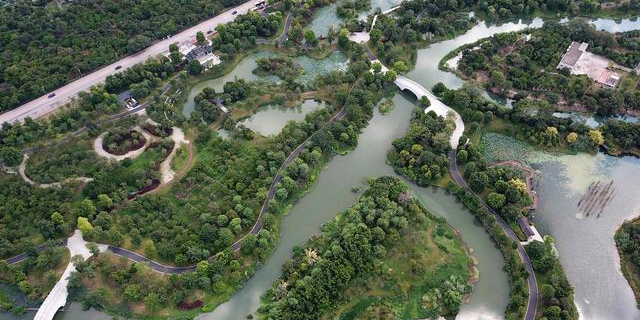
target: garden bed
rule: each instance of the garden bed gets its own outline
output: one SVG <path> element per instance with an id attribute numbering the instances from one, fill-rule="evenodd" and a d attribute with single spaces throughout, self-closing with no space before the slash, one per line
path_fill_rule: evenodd
<path id="1" fill-rule="evenodd" d="M 166 127 L 154 125 L 150 123 L 146 123 L 142 125 L 142 127 L 148 133 L 158 137 L 165 137 L 170 136 L 173 132 L 173 128 L 171 127 Z"/>
<path id="2" fill-rule="evenodd" d="M 108 131 L 102 142 L 102 146 L 105 151 L 111 154 L 118 155 L 124 155 L 131 151 L 137 150 L 145 146 L 146 139 L 142 133 L 135 129 L 129 130 L 119 128 L 115 128 Z"/>

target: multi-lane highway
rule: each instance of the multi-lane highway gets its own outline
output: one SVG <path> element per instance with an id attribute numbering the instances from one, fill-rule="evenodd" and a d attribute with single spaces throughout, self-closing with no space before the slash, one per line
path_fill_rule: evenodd
<path id="1" fill-rule="evenodd" d="M 240 5 L 222 12 L 214 17 L 197 25 L 161 41 L 157 42 L 141 52 L 136 53 L 95 71 L 66 85 L 27 103 L 15 109 L 6 112 L 0 115 L 0 123 L 22 121 L 28 117 L 37 118 L 47 114 L 59 108 L 67 103 L 77 96 L 80 92 L 87 91 L 93 86 L 104 82 L 108 76 L 120 72 L 135 65 L 143 62 L 168 50 L 170 44 L 177 42 L 182 42 L 191 39 L 199 31 L 206 32 L 210 30 L 214 30 L 219 25 L 232 21 L 237 15 L 245 14 L 250 10 L 261 0 L 250 0 Z M 55 96 L 48 98 L 51 93 L 55 93 Z M 120 65 L 119 71 L 115 69 Z"/>

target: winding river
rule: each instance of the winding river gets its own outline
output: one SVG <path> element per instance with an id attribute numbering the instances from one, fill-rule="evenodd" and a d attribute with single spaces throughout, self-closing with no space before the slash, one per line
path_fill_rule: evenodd
<path id="1" fill-rule="evenodd" d="M 576 299 L 582 319 L 596 320 L 607 319 L 640 319 L 640 312 L 636 309 L 633 294 L 620 273 L 618 258 L 613 241 L 613 232 L 622 221 L 640 214 L 640 171 L 640 160 L 632 158 L 614 158 L 600 154 L 596 156 L 582 155 L 544 158 L 540 166 L 542 176 L 538 189 L 541 199 L 536 221 L 543 234 L 550 234 L 555 237 L 561 260 L 576 291 Z M 358 195 L 351 192 L 352 186 L 362 186 L 366 178 L 384 175 L 396 175 L 386 162 L 386 154 L 393 140 L 404 135 L 414 106 L 410 97 L 398 94 L 393 97 L 395 108 L 385 116 L 376 111 L 369 125 L 360 136 L 357 148 L 345 156 L 338 156 L 320 173 L 316 186 L 294 206 L 282 222 L 280 243 L 271 256 L 242 289 L 212 312 L 201 315 L 197 319 L 234 320 L 241 319 L 256 311 L 263 293 L 280 274 L 282 265 L 290 256 L 293 246 L 301 244 L 313 234 L 319 233 L 323 223 L 354 203 Z M 507 303 L 509 290 L 506 276 L 502 270 L 504 261 L 484 230 L 453 197 L 436 188 L 421 188 L 410 183 L 414 192 L 433 213 L 443 217 L 460 232 L 463 239 L 472 249 L 480 271 L 480 277 L 457 319 L 482 320 L 502 319 Z M 466 33 L 452 40 L 439 42 L 419 51 L 416 67 L 408 76 L 428 88 L 440 81 L 451 87 L 460 87 L 464 82 L 453 74 L 438 70 L 439 59 L 461 45 L 501 32 L 513 31 L 543 25 L 541 19 L 495 25 L 478 24 Z M 612 180 L 619 186 L 618 196 L 605 211 L 600 219 L 576 219 L 576 202 L 591 180 Z M 197 85 L 192 90 L 185 108 L 193 108 L 193 97 L 206 86 L 221 87 L 224 83 L 237 77 L 249 80 L 258 79 L 251 72 L 255 64 L 255 57 L 248 57 L 229 75 Z M 78 303 L 72 303 L 65 312 L 60 312 L 55 319 L 111 319 L 106 314 L 96 311 L 81 311 Z M 599 19 L 598 25 L 611 31 L 640 29 L 640 20 L 625 20 L 620 23 Z M 21 317 L 0 313 L 0 320 L 31 319 L 35 313 L 29 313 Z M 387 4 L 400 2 L 378 1 Z M 336 20 L 324 19 L 332 24 Z"/>

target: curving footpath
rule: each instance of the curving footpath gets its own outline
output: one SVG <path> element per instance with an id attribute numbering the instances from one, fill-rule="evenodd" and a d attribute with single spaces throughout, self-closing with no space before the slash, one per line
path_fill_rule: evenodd
<path id="1" fill-rule="evenodd" d="M 263 220 L 269 209 L 269 201 L 274 197 L 278 185 L 283 177 L 283 172 L 290 163 L 293 162 L 306 147 L 308 142 L 315 135 L 313 134 L 304 141 L 293 150 L 285 160 L 274 177 L 274 179 L 270 186 L 265 200 L 255 223 L 250 231 L 244 236 L 233 243 L 230 247 L 234 252 L 240 250 L 242 243 L 248 235 L 257 235 L 263 227 Z M 119 247 L 108 245 L 100 245 L 107 251 L 119 256 L 125 257 L 133 261 L 147 264 L 152 270 L 164 274 L 181 274 L 196 271 L 196 265 L 181 267 L 177 267 L 167 266 L 135 252 Z M 347 108 L 345 104 L 324 126 L 344 118 L 347 113 Z M 25 260 L 29 257 L 26 252 L 6 260 L 10 264 L 15 264 Z M 214 255 L 207 260 L 211 261 L 216 259 L 217 255 Z M 41 245 L 38 250 L 44 250 L 45 246 Z"/>
<path id="2" fill-rule="evenodd" d="M 76 181 L 78 182 L 87 183 L 93 181 L 93 178 L 86 177 L 82 177 L 68 178 L 62 181 L 43 184 L 37 183 L 31 180 L 26 174 L 26 165 L 29 158 L 28 153 L 23 153 L 23 159 L 20 165 L 19 164 L 18 172 L 22 179 L 27 183 L 31 185 L 35 186 L 39 188 L 50 188 L 55 187 L 60 188 L 63 184 L 72 182 Z"/>
<path id="3" fill-rule="evenodd" d="M 456 128 L 452 134 L 450 141 L 452 148 L 449 154 L 450 166 L 451 175 L 456 183 L 478 197 L 482 205 L 491 213 L 496 217 L 496 220 L 506 234 L 519 245 L 517 250 L 528 274 L 528 279 L 529 295 L 527 303 L 527 309 L 523 319 L 526 320 L 534 320 L 536 313 L 538 301 L 538 288 L 534 271 L 530 259 L 515 233 L 507 223 L 490 207 L 478 196 L 471 190 L 458 170 L 456 155 L 457 146 L 460 138 L 464 130 L 464 123 L 460 115 L 451 108 L 443 103 L 432 93 L 421 85 L 414 81 L 403 76 L 397 76 L 395 83 L 401 90 L 409 90 L 419 99 L 424 96 L 430 100 L 431 104 L 425 111 L 426 112 L 433 110 L 436 114 L 446 117 L 452 114 L 455 120 Z M 368 58 L 373 62 L 380 62 L 364 42 L 362 45 Z M 387 68 L 383 65 L 382 70 L 386 73 Z"/>
<path id="4" fill-rule="evenodd" d="M 473 192 L 460 173 L 457 164 L 456 153 L 456 149 L 452 149 L 449 154 L 450 166 L 450 173 L 455 182 L 476 196 L 480 201 L 481 205 L 487 209 L 487 211 L 494 215 L 496 219 L 496 221 L 507 235 L 518 244 L 517 250 L 521 260 L 522 260 L 526 270 L 528 273 L 528 279 L 529 295 L 527 303 L 527 308 L 524 317 L 525 320 L 534 320 L 538 302 L 538 288 L 535 274 L 530 259 L 516 234 L 507 223 L 507 222 L 502 219 L 495 210 L 486 204 L 483 199 Z"/>
<path id="5" fill-rule="evenodd" d="M 103 144 L 104 137 L 110 132 L 106 131 L 101 134 L 94 140 L 93 147 L 94 151 L 98 156 L 106 158 L 111 160 L 122 161 L 127 158 L 135 158 L 141 155 L 149 146 L 156 138 L 152 136 L 145 131 L 139 126 L 136 126 L 130 130 L 136 131 L 142 135 L 145 139 L 144 145 L 138 149 L 132 150 L 122 155 L 118 155 L 110 153 L 104 149 Z"/>
<path id="6" fill-rule="evenodd" d="M 75 271 L 75 264 L 70 260 L 61 277 L 47 296 L 45 300 L 39 308 L 33 320 L 51 320 L 60 308 L 64 307 L 67 301 L 68 293 L 67 284 L 68 286 L 68 279 L 72 272 Z M 87 242 L 83 240 L 82 236 L 79 230 L 75 230 L 74 234 L 67 239 L 67 243 L 66 245 L 69 250 L 71 258 L 80 255 L 85 260 L 92 256 L 92 254 L 86 246 Z M 100 250 L 105 250 L 105 245 L 97 245 Z"/>

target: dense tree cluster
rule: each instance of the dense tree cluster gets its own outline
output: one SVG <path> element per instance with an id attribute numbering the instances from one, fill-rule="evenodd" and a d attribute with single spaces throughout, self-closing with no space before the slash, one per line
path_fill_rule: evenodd
<path id="1" fill-rule="evenodd" d="M 106 151 L 112 154 L 121 155 L 125 154 L 130 151 L 139 149 L 146 143 L 146 139 L 142 133 L 138 131 L 123 127 L 115 127 L 108 130 L 106 135 L 103 137 L 102 146 Z"/>
<path id="2" fill-rule="evenodd" d="M 617 63 L 633 69 L 640 61 L 640 51 L 635 49 L 638 45 L 637 32 L 614 34 L 596 30 L 583 20 L 574 20 L 567 24 L 545 23 L 542 28 L 532 31 L 530 37 L 519 33 L 509 33 L 499 34 L 481 41 L 477 49 L 473 46 L 467 46 L 458 65 L 458 70 L 468 77 L 477 78 L 493 91 L 506 96 L 533 95 L 544 99 L 554 106 L 580 106 L 604 116 L 620 113 L 629 110 L 640 110 L 640 90 L 635 86 L 627 88 L 621 84 L 616 90 L 601 88 L 585 75 L 570 75 L 565 71 L 556 72 L 555 68 L 571 42 L 576 41 L 589 43 L 588 51 L 610 57 Z"/>
<path id="3" fill-rule="evenodd" d="M 477 147 L 470 145 L 457 151 L 457 162 L 459 166 L 463 168 L 464 178 L 472 189 L 479 194 L 485 194 L 484 190 L 488 191 L 486 199 L 487 204 L 499 213 L 504 220 L 512 223 L 516 223 L 518 218 L 522 216 L 522 212 L 523 208 L 531 204 L 532 200 L 528 192 L 526 184 L 523 179 L 522 174 L 508 167 L 502 166 L 488 168 L 486 162 L 482 157 Z"/>
<path id="4" fill-rule="evenodd" d="M 105 88 L 109 93 L 119 94 L 121 91 L 130 90 L 131 95 L 139 100 L 148 96 L 154 88 L 158 87 L 159 85 L 177 70 L 169 58 L 162 56 L 155 58 L 151 58 L 144 63 L 135 65 L 122 72 L 117 73 L 106 77 Z"/>
<path id="5" fill-rule="evenodd" d="M 449 1 L 448 2 L 431 0 L 426 1 L 418 0 L 412 1 L 403 1 L 400 8 L 394 12 L 394 16 L 379 15 L 375 26 L 370 32 L 371 46 L 376 52 L 379 58 L 388 65 L 393 65 L 398 62 L 415 61 L 416 47 L 453 36 L 462 32 L 473 26 L 475 19 L 471 17 L 465 12 L 465 2 Z M 417 18 L 418 14 L 422 18 Z"/>
<path id="6" fill-rule="evenodd" d="M 45 139 L 50 139 L 61 133 L 65 133 L 76 130 L 85 125 L 90 124 L 94 124 L 95 120 L 106 114 L 112 114 L 122 109 L 122 106 L 118 103 L 117 98 L 114 94 L 110 94 L 102 87 L 93 87 L 90 91 L 81 93 L 77 102 L 79 106 L 62 110 L 48 117 L 48 119 L 35 121 L 30 118 L 25 119 L 24 123 L 3 123 L 0 132 L 0 145 L 4 147 L 14 147 L 21 148 L 26 145 Z"/>
<path id="7" fill-rule="evenodd" d="M 297 63 L 291 59 L 287 58 L 262 58 L 257 60 L 256 61 L 257 67 L 254 72 L 261 75 L 268 75 L 273 74 L 279 77 L 284 80 L 291 81 L 304 73 L 304 69 Z"/>
<path id="8" fill-rule="evenodd" d="M 517 244 L 505 234 L 493 215 L 487 211 L 485 207 L 481 205 L 480 199 L 474 194 L 455 184 L 451 183 L 447 186 L 447 190 L 455 195 L 485 228 L 502 253 L 506 263 L 505 270 L 509 278 L 510 288 L 510 296 L 505 315 L 505 319 L 510 320 L 522 319 L 525 313 L 528 299 L 527 282 L 528 273 L 525 269 L 524 265 L 517 252 Z"/>
<path id="9" fill-rule="evenodd" d="M 29 247 L 27 251 L 28 257 L 25 261 L 15 265 L 7 265 L 4 260 L 0 260 L 0 281 L 7 283 L 12 283 L 27 297 L 29 301 L 38 302 L 49 293 L 58 280 L 58 276 L 55 270 L 63 263 L 65 249 L 54 241 L 50 241 L 47 248 L 42 251 L 38 251 L 35 247 Z M 62 220 L 60 213 L 55 213 L 54 219 Z M 13 306 L 16 312 L 20 309 Z"/>
<path id="10" fill-rule="evenodd" d="M 511 109 L 496 104 L 485 99 L 477 88 L 467 85 L 457 90 L 450 90 L 440 83 L 433 87 L 434 93 L 440 96 L 443 102 L 461 111 L 462 116 L 469 124 L 470 133 L 475 133 L 484 125 L 490 122 L 496 116 L 517 125 L 506 129 L 510 135 L 532 144 L 548 148 L 553 148 L 559 146 L 567 146 L 574 151 L 593 151 L 603 145 L 609 146 L 611 151 L 622 146 L 630 149 L 623 149 L 618 151 L 627 151 L 637 145 L 637 140 L 631 140 L 639 134 L 640 124 L 631 124 L 616 120 L 610 119 L 607 125 L 597 129 L 593 129 L 582 123 L 574 121 L 569 118 L 553 117 L 554 108 L 547 101 L 525 98 L 517 101 Z M 613 132 L 622 134 L 614 136 Z"/>
<path id="11" fill-rule="evenodd" d="M 80 198 L 71 188 L 56 188 L 48 189 L 36 188 L 25 183 L 16 175 L 1 174 L 0 185 L 0 199 L 4 205 L 0 207 L 0 220 L 2 227 L 0 231 L 0 256 L 7 257 L 20 253 L 33 244 L 33 235 L 41 235 L 45 240 L 65 236 L 69 230 L 68 221 L 75 221 L 75 212 L 72 203 Z M 62 222 L 53 219 L 52 213 L 59 212 L 64 218 Z"/>
<path id="12" fill-rule="evenodd" d="M 85 0 L 62 6 L 49 1 L 32 2 L 19 0 L 12 4 L 0 7 L 0 52 L 3 58 L 0 62 L 0 103 L 4 110 L 14 108 L 23 103 L 58 87 L 95 69 L 119 59 L 125 55 L 137 52 L 145 48 L 154 41 L 175 33 L 200 21 L 213 16 L 225 8 L 241 3 L 239 0 L 206 1 L 202 0 L 175 1 L 163 0 L 126 1 L 112 0 L 98 2 Z"/>
<path id="13" fill-rule="evenodd" d="M 640 224 L 637 219 L 623 223 L 616 233 L 615 239 L 621 262 L 621 268 L 624 275 L 632 289 L 639 304 L 640 302 L 640 282 L 638 281 L 640 273 L 640 240 Z"/>
<path id="14" fill-rule="evenodd" d="M 550 236 L 546 236 L 544 242 L 534 241 L 525 246 L 526 251 L 532 262 L 534 270 L 538 276 L 540 293 L 542 299 L 539 300 L 538 310 L 541 310 L 545 318 L 549 320 L 573 320 L 578 319 L 578 313 L 574 301 L 574 292 L 572 287 L 563 271 L 562 267 L 553 247 L 553 240 Z"/>
<path id="15" fill-rule="evenodd" d="M 283 20 L 282 14 L 279 12 L 270 15 L 264 16 L 259 13 L 251 11 L 247 14 L 238 16 L 234 21 L 226 24 L 220 25 L 216 28 L 218 36 L 213 39 L 213 46 L 224 53 L 223 58 L 233 55 L 247 48 L 254 46 L 258 37 L 270 37 L 276 34 Z"/>
<path id="16" fill-rule="evenodd" d="M 83 307 L 105 308 L 115 300 L 120 301 L 121 305 L 137 305 L 144 308 L 145 314 L 151 315 L 168 306 L 178 306 L 188 311 L 195 306 L 202 305 L 203 301 L 197 296 L 192 293 L 198 291 L 214 292 L 222 294 L 229 294 L 244 283 L 250 273 L 245 271 L 246 261 L 241 257 L 235 256 L 232 251 L 228 250 L 219 254 L 215 259 L 198 263 L 196 271 L 179 275 L 172 275 L 167 277 L 160 275 L 143 264 L 129 262 L 125 259 L 117 259 L 109 253 L 102 253 L 90 261 L 79 261 L 76 265 L 77 271 L 71 275 L 68 287 L 71 296 L 82 301 Z M 99 287 L 87 292 L 84 284 L 96 278 L 116 285 L 111 287 Z M 270 241 L 270 235 L 263 233 L 255 237 L 259 242 Z M 132 314 L 128 309 L 118 308 L 116 312 L 120 313 L 124 316 L 131 318 Z"/>
<path id="17" fill-rule="evenodd" d="M 413 112 L 409 129 L 404 137 L 396 140 L 393 143 L 394 148 L 388 154 L 388 159 L 398 173 L 403 175 L 420 185 L 425 186 L 434 181 L 438 180 L 447 174 L 449 165 L 448 152 L 451 148 L 450 143 L 450 138 L 451 134 L 455 128 L 455 124 L 451 121 L 437 115 L 432 111 L 425 113 L 421 108 L 416 108 Z"/>
<path id="18" fill-rule="evenodd" d="M 421 224 L 430 216 L 410 194 L 407 186 L 395 178 L 383 177 L 372 181 L 368 190 L 359 198 L 357 203 L 341 214 L 339 218 L 325 224 L 322 235 L 312 238 L 302 247 L 294 249 L 293 259 L 285 264 L 280 281 L 276 282 L 266 295 L 270 301 L 259 310 L 268 319 L 274 320 L 297 319 L 319 319 L 345 297 L 345 290 L 354 279 L 360 279 L 374 272 L 376 260 L 385 258 L 411 225 Z M 450 303 L 449 310 L 456 314 L 462 299 L 449 299 L 456 293 L 461 297 L 470 288 L 464 285 L 448 287 L 441 285 L 445 293 L 443 300 L 445 304 Z"/>
<path id="19" fill-rule="evenodd" d="M 371 0 L 354 0 L 352 1 L 347 1 L 340 4 L 336 9 L 337 16 L 343 19 L 348 19 L 357 18 L 359 13 L 367 10 L 371 9 Z"/>

